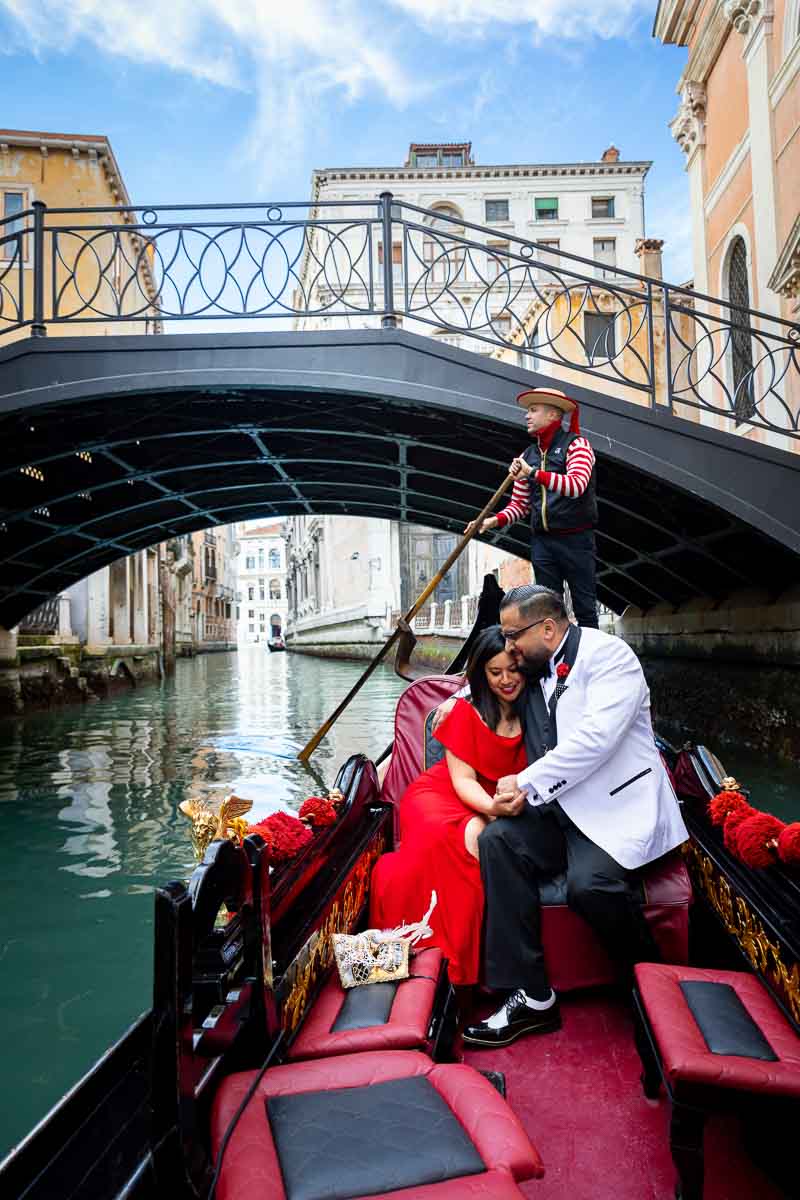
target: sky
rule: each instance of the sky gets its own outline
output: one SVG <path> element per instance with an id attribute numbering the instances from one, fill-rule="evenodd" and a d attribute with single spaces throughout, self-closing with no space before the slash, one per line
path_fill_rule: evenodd
<path id="1" fill-rule="evenodd" d="M 685 49 L 658 44 L 651 36 L 656 0 L 281 0 L 0 0 L 1 127 L 108 136 L 132 199 L 137 204 L 302 200 L 308 197 L 314 167 L 402 165 L 410 142 L 471 141 L 476 163 L 595 161 L 612 142 L 626 159 L 653 159 L 646 185 L 647 236 L 664 238 L 665 278 L 679 284 L 691 276 L 688 187 L 683 156 L 666 127 L 678 108 L 675 86 L 685 61 Z"/>

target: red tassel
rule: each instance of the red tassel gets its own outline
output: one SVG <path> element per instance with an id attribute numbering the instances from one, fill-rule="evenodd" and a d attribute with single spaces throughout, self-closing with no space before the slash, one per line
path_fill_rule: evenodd
<path id="1" fill-rule="evenodd" d="M 785 827 L 783 822 L 769 813 L 757 813 L 746 818 L 737 825 L 734 837 L 735 843 L 735 854 L 747 865 L 754 868 L 765 868 L 775 863 L 777 854 L 778 837 Z"/>
<path id="2" fill-rule="evenodd" d="M 749 817 L 756 815 L 756 810 L 746 803 L 726 816 L 723 826 L 723 839 L 725 847 L 733 854 L 737 854 L 736 843 L 736 833 L 739 825 Z"/>
<path id="3" fill-rule="evenodd" d="M 708 810 L 712 824 L 719 826 L 723 825 L 728 815 L 744 806 L 753 811 L 747 803 L 744 797 L 740 792 L 729 790 L 722 790 L 709 801 Z"/>
<path id="4" fill-rule="evenodd" d="M 782 862 L 791 866 L 800 865 L 800 822 L 794 822 L 785 826 L 778 837 L 778 855 Z"/>
<path id="5" fill-rule="evenodd" d="M 569 430 L 572 434 L 580 435 L 579 412 L 577 402 L 573 401 L 575 406 L 571 413 L 570 419 Z"/>

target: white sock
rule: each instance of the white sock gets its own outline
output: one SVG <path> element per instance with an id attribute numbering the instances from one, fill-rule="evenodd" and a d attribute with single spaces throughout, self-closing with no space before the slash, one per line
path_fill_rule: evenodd
<path id="1" fill-rule="evenodd" d="M 491 1029 L 500 1029 L 509 1024 L 505 1001 L 496 1012 L 485 1021 L 487 1027 Z M 555 1004 L 556 998 L 555 993 L 551 990 L 549 998 L 545 1001 L 540 1001 L 533 999 L 526 993 L 522 991 L 526 1005 L 532 1009 L 539 1011 L 547 1010 Z"/>

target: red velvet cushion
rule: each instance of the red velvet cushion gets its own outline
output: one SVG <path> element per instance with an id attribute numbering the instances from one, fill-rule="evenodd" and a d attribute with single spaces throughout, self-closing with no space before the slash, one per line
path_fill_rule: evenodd
<path id="1" fill-rule="evenodd" d="M 410 959 L 410 973 L 424 978 L 411 978 L 399 984 L 387 1024 L 356 1030 L 331 1031 L 346 997 L 337 972 L 333 972 L 318 998 L 314 1003 L 288 1053 L 290 1059 L 312 1058 L 374 1050 L 418 1049 L 426 1042 L 442 958 L 442 951 L 434 947 L 419 952 Z"/>
<path id="2" fill-rule="evenodd" d="M 456 1196 L 509 1198 L 520 1194 L 507 1186 L 512 1179 L 540 1178 L 545 1172 L 540 1158 L 514 1113 L 484 1076 L 462 1064 L 434 1064 L 427 1056 L 414 1050 L 354 1054 L 294 1063 L 268 1069 L 243 1112 L 228 1143 L 216 1195 L 217 1200 L 253 1200 L 268 1196 L 276 1200 L 285 1200 L 281 1171 L 265 1110 L 266 1097 L 361 1086 L 424 1074 L 448 1104 L 474 1143 L 488 1170 L 487 1174 L 388 1194 L 406 1199 L 455 1200 Z M 211 1121 L 211 1141 L 214 1160 L 228 1125 L 253 1080 L 255 1072 L 244 1072 L 225 1078 L 215 1098 Z M 387 1147 L 387 1152 L 413 1153 L 413 1147 Z"/>
<path id="3" fill-rule="evenodd" d="M 658 964 L 640 964 L 635 967 L 637 985 L 657 1044 L 665 1075 L 676 1092 L 682 1083 L 784 1095 L 800 1095 L 800 1039 L 757 977 L 747 973 Z M 681 982 L 689 980 L 722 983 L 730 985 L 779 1058 L 777 1062 L 714 1053 L 710 1051 L 679 986 Z"/>

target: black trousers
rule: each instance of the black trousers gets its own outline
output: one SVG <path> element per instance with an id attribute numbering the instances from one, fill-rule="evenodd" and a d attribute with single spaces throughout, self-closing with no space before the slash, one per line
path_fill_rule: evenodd
<path id="1" fill-rule="evenodd" d="M 565 581 L 569 586 L 575 616 L 579 625 L 585 627 L 598 628 L 595 570 L 595 535 L 591 529 L 579 533 L 565 534 L 534 534 L 532 540 L 532 561 L 536 583 L 563 594 Z"/>
<path id="2" fill-rule="evenodd" d="M 548 986 L 540 933 L 539 882 L 567 871 L 567 903 L 594 928 L 618 968 L 621 983 L 628 986 L 635 961 L 658 961 L 660 956 L 643 912 L 643 892 L 639 871 L 626 870 L 579 830 L 556 802 L 540 806 L 527 805 L 520 816 L 499 818 L 489 824 L 479 836 L 479 859 L 486 901 L 484 939 L 485 983 L 493 989 L 524 989 L 541 994 Z"/>

